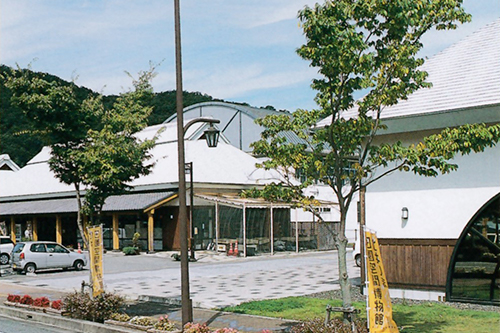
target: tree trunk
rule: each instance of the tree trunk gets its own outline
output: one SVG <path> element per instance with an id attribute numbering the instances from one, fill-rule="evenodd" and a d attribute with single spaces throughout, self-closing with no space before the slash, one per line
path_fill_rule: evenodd
<path id="1" fill-rule="evenodd" d="M 337 242 L 338 253 L 338 257 L 339 281 L 341 290 L 343 306 L 344 308 L 348 308 L 352 306 L 351 287 L 347 269 L 347 262 L 346 258 L 347 252 L 347 247 L 348 239 L 343 235 L 339 235 L 339 238 Z"/>
<path id="2" fill-rule="evenodd" d="M 79 230 L 86 249 L 88 250 L 89 248 L 89 243 L 86 237 L 86 235 L 84 231 L 84 227 L 82 219 L 82 206 L 80 189 L 78 184 L 75 184 L 76 195 L 77 199 L 78 208 L 77 215 L 77 225 Z"/>

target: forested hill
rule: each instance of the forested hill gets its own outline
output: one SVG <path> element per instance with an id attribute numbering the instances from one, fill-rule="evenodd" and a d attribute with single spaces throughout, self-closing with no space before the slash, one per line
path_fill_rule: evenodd
<path id="1" fill-rule="evenodd" d="M 21 110 L 12 105 L 11 100 L 11 92 L 5 86 L 4 74 L 11 72 L 12 68 L 4 65 L 0 65 L 0 154 L 9 154 L 12 159 L 21 167 L 25 165 L 33 156 L 37 154 L 44 145 L 37 136 L 31 133 L 31 129 L 28 121 Z M 159 124 L 176 112 L 176 91 L 167 91 L 154 94 L 152 101 L 153 111 L 148 122 L 149 125 Z M 78 95 L 83 101 L 89 94 L 97 94 L 90 89 L 83 87 L 79 87 L 54 75 L 38 72 L 32 72 L 32 75 L 40 77 L 50 82 L 55 81 L 63 85 L 74 85 Z M 198 103 L 203 102 L 216 100 L 221 101 L 208 95 L 197 92 L 184 92 L 184 107 Z M 104 104 L 110 105 L 118 97 L 110 94 L 110 96 L 104 96 Z"/>

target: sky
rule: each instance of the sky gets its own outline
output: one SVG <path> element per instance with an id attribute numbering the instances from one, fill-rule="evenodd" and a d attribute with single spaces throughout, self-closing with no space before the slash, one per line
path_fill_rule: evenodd
<path id="1" fill-rule="evenodd" d="M 153 85 L 156 92 L 175 90 L 174 0 L 0 0 L 0 63 L 13 67 L 17 64 L 24 68 L 31 64 L 33 70 L 52 74 L 107 95 L 127 91 L 131 86 L 131 80 L 126 71 L 136 76 L 139 71 L 148 70 L 151 63 L 158 65 Z M 183 88 L 188 91 L 196 91 L 229 101 L 244 102 L 257 107 L 271 105 L 278 109 L 294 110 L 316 108 L 314 97 L 317 93 L 310 88 L 311 80 L 318 76 L 316 70 L 294 52 L 305 42 L 296 13 L 306 5 L 312 6 L 316 1 L 296 0 L 181 0 Z M 464 0 L 464 8 L 473 15 L 472 22 L 461 26 L 455 31 L 433 31 L 424 37 L 422 55 L 431 56 L 500 17 L 500 0 Z"/>

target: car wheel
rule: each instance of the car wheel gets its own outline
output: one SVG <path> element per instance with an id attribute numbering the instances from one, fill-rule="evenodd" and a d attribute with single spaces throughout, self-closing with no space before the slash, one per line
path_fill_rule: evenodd
<path id="1" fill-rule="evenodd" d="M 2 253 L 0 256 L 0 264 L 3 265 L 7 265 L 9 261 L 9 255 L 5 253 Z"/>
<path id="2" fill-rule="evenodd" d="M 30 263 L 25 266 L 24 271 L 27 273 L 35 273 L 36 269 L 36 268 L 35 264 L 31 263 Z"/>
<path id="3" fill-rule="evenodd" d="M 78 261 L 75 261 L 73 265 L 75 269 L 75 270 L 79 271 L 83 269 L 83 265 L 84 266 L 82 261 L 80 260 L 76 260 Z"/>

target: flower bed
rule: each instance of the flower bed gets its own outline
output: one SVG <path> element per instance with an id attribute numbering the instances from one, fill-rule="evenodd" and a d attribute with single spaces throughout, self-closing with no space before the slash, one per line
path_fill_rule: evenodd
<path id="1" fill-rule="evenodd" d="M 142 316 L 138 316 L 131 318 L 125 314 L 113 314 L 110 320 L 106 320 L 105 323 L 134 329 L 139 330 L 145 331 L 149 333 L 168 332 L 181 332 L 181 330 L 178 330 L 172 322 L 168 320 L 168 316 L 163 316 L 158 319 L 152 317 Z"/>
<path id="2" fill-rule="evenodd" d="M 30 295 L 24 295 L 24 296 L 9 294 L 4 304 L 8 306 L 12 306 L 36 311 L 40 311 L 46 313 L 52 313 L 60 315 L 62 314 L 62 304 L 61 300 L 56 300 L 51 302 L 47 297 L 41 297 L 33 299 Z"/>

